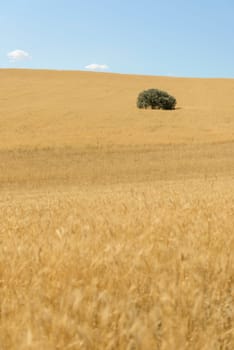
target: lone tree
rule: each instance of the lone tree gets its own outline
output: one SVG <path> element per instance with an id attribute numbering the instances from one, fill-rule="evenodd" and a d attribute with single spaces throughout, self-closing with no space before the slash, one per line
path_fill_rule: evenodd
<path id="1" fill-rule="evenodd" d="M 176 102 L 175 98 L 164 91 L 156 89 L 147 89 L 149 90 L 142 91 L 138 96 L 137 103 L 137 107 L 141 109 L 145 109 L 149 108 L 154 109 L 159 109 L 170 110 L 175 109 Z"/>

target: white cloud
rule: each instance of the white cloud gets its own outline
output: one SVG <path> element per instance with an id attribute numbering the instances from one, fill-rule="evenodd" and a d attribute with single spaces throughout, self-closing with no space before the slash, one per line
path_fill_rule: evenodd
<path id="1" fill-rule="evenodd" d="M 105 64 L 97 64 L 93 63 L 95 64 L 90 64 L 84 67 L 86 68 L 86 69 L 94 71 L 100 71 L 109 70 L 109 66 Z"/>
<path id="2" fill-rule="evenodd" d="M 18 49 L 13 51 L 12 51 L 7 54 L 8 57 L 11 62 L 21 61 L 30 59 L 31 58 L 29 53 L 23 50 Z"/>

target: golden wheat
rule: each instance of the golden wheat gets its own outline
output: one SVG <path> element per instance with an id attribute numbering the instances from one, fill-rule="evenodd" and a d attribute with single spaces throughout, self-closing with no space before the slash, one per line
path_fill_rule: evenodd
<path id="1" fill-rule="evenodd" d="M 234 183 L 231 178 L 224 181 L 190 181 L 162 183 L 91 188 L 85 190 L 36 192 L 21 193 L 9 192 L 1 195 L 0 296 L 1 300 L 0 319 L 0 349 L 140 349 L 234 349 L 233 328 L 233 313 L 234 239 L 233 235 L 234 217 Z"/>
<path id="2" fill-rule="evenodd" d="M 234 255 L 234 134 L 233 101 L 234 79 L 189 79 L 98 74 L 83 72 L 58 72 L 22 70 L 0 70 L 0 288 L 0 350 L 234 350 Z M 136 108 L 136 97 L 141 90 L 153 87 L 166 90 L 178 99 L 178 108 L 174 111 L 143 111 Z"/>

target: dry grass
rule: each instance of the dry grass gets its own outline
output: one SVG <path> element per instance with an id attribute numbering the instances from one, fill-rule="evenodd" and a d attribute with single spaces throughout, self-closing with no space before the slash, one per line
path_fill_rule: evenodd
<path id="1" fill-rule="evenodd" d="M 14 71 L 1 70 L 0 107 L 0 350 L 119 350 L 234 350 L 234 255 L 234 162 L 234 106 L 231 101 L 234 90 L 234 80 L 179 79 L 96 74 L 76 72 Z M 177 97 L 180 109 L 173 112 L 153 111 L 139 111 L 134 107 L 137 92 L 150 87 L 165 89 Z"/>

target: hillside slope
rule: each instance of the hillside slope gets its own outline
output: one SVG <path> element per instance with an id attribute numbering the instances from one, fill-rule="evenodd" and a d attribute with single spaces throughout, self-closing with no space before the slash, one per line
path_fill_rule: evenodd
<path id="1" fill-rule="evenodd" d="M 196 79 L 124 75 L 104 73 L 21 70 L 0 70 L 1 85 L 0 90 L 0 149 L 59 147 L 67 146 L 78 147 L 104 145 L 112 146 L 127 145 L 150 145 L 170 143 L 191 143 L 234 141 L 234 80 L 220 79 Z M 139 92 L 152 87 L 163 89 L 175 96 L 178 102 L 178 109 L 174 111 L 144 111 L 136 109 L 136 99 Z"/>
<path id="2" fill-rule="evenodd" d="M 104 73 L 15 70 L 0 70 L 0 183 L 1 187 L 14 184 L 36 186 L 47 185 L 67 185 L 150 182 L 157 180 L 173 180 L 202 177 L 227 176 L 234 174 L 233 160 L 234 156 L 234 80 L 216 79 L 188 79 L 163 77 L 133 76 Z M 139 92 L 149 87 L 154 87 L 166 90 L 177 98 L 178 103 L 176 111 L 141 110 L 136 108 L 136 99 Z"/>

